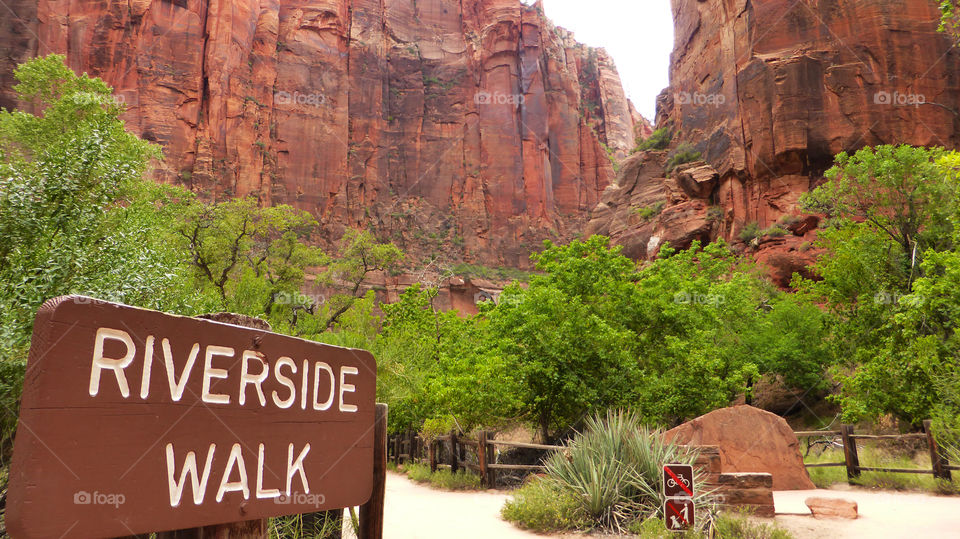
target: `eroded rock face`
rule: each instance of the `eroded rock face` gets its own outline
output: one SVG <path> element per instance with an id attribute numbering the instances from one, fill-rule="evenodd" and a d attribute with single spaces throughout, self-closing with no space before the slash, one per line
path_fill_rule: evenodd
<path id="1" fill-rule="evenodd" d="M 104 78 L 128 106 L 127 125 L 146 139 L 162 144 L 167 159 L 156 167 L 155 178 L 216 196 L 256 195 L 265 203 L 287 203 L 315 214 L 329 239 L 337 239 L 346 227 L 365 227 L 419 255 L 441 250 L 489 265 L 528 266 L 528 252 L 546 238 L 563 239 L 579 228 L 614 174 L 607 152 L 622 157 L 634 146 L 634 122 L 614 64 L 604 51 L 585 47 L 543 16 L 541 5 L 525 6 L 518 0 L 267 0 L 97 0 L 15 0 L 8 4 L 18 17 L 5 17 L 0 34 L 0 106 L 12 106 L 10 68 L 29 57 L 54 52 L 66 54 L 71 68 Z"/>
<path id="2" fill-rule="evenodd" d="M 819 181 L 837 153 L 885 143 L 957 147 L 960 140 L 960 54 L 946 35 L 937 32 L 939 16 L 936 3 L 928 0 L 817 0 L 798 2 L 783 0 L 671 0 L 675 26 L 675 41 L 670 70 L 671 86 L 658 97 L 657 127 L 673 128 L 673 147 L 688 142 L 717 174 L 713 190 L 686 189 L 686 195 L 712 207 L 710 238 L 726 238 L 771 267 L 774 279 L 782 286 L 788 286 L 792 272 L 805 267 L 815 258 L 808 245 L 816 237 L 811 228 L 790 230 L 792 237 L 751 246 L 752 238 L 740 240 L 740 232 L 753 222 L 763 231 L 782 220 L 809 219 L 797 207 L 798 198 Z M 608 207 L 630 205 L 631 198 L 604 201 L 593 214 L 590 229 L 617 229 L 615 236 L 631 239 L 658 224 L 611 222 Z M 676 176 L 658 169 L 640 173 L 643 177 Z M 697 224 L 681 221 L 682 227 L 700 229 Z"/>
<path id="3" fill-rule="evenodd" d="M 665 439 L 681 445 L 711 445 L 720 447 L 723 473 L 768 473 L 773 475 L 773 490 L 798 490 L 815 488 L 804 466 L 796 436 L 783 418 L 745 404 L 716 410 L 677 427 L 665 433 Z"/>

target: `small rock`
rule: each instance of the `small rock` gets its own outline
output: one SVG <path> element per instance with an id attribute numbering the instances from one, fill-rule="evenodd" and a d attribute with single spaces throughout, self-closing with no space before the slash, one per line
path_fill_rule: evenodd
<path id="1" fill-rule="evenodd" d="M 813 517 L 818 519 L 829 518 L 858 519 L 858 504 L 854 501 L 837 498 L 830 498 L 810 497 L 805 500 L 805 503 L 811 511 Z"/>

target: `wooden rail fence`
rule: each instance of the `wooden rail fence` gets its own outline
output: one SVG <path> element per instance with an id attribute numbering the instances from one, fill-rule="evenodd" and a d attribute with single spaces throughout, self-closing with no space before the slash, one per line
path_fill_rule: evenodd
<path id="1" fill-rule="evenodd" d="M 491 432 L 480 431 L 475 439 L 459 436 L 455 430 L 449 434 L 425 440 L 412 430 L 390 437 L 388 445 L 388 459 L 397 465 L 408 462 L 416 462 L 428 464 L 431 470 L 448 469 L 454 472 L 461 470 L 469 470 L 478 474 L 483 485 L 491 488 L 495 485 L 497 472 L 501 470 L 514 470 L 536 472 L 546 471 L 543 464 L 504 464 L 496 462 L 496 451 L 497 447 L 512 448 L 523 448 L 556 451 L 566 449 L 562 446 L 494 440 Z"/>
<path id="2" fill-rule="evenodd" d="M 843 448 L 844 462 L 806 464 L 806 468 L 827 467 L 845 467 L 849 481 L 858 478 L 862 472 L 881 472 L 915 474 L 930 474 L 939 479 L 952 480 L 951 471 L 960 471 L 960 465 L 952 465 L 940 449 L 932 433 L 931 422 L 927 420 L 923 422 L 925 432 L 896 435 L 879 435 L 855 434 L 853 425 L 842 425 L 840 430 L 826 431 L 801 431 L 793 433 L 799 438 L 824 437 L 840 437 Z M 412 430 L 389 436 L 387 459 L 398 465 L 408 462 L 416 462 L 428 464 L 432 472 L 442 468 L 456 472 L 463 469 L 478 473 L 483 485 L 489 488 L 495 486 L 497 472 L 501 470 L 543 472 L 546 468 L 541 464 L 502 464 L 496 462 L 496 448 L 523 448 L 550 451 L 565 450 L 564 446 L 494 440 L 491 431 L 480 431 L 475 439 L 460 436 L 456 431 L 426 440 Z M 932 469 L 907 469 L 869 467 L 860 464 L 856 441 L 861 440 L 905 440 L 910 439 L 926 439 L 932 463 Z"/>
<path id="3" fill-rule="evenodd" d="M 956 471 L 960 470 L 960 466 L 950 464 L 946 456 L 941 451 L 933 435 L 930 419 L 923 422 L 924 432 L 895 435 L 877 435 L 855 434 L 853 425 L 842 425 L 838 431 L 802 431 L 793 433 L 799 438 L 808 437 L 840 437 L 843 448 L 844 462 L 807 464 L 806 468 L 823 467 L 845 467 L 849 481 L 859 477 L 862 472 L 880 472 L 914 474 L 931 474 L 937 479 L 952 480 L 951 470 Z M 911 439 L 926 439 L 932 465 L 931 470 L 921 469 L 884 468 L 865 466 L 860 464 L 857 446 L 857 440 L 908 440 Z"/>

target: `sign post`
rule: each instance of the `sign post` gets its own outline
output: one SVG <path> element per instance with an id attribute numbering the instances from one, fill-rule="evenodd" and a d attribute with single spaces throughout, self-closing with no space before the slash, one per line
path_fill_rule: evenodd
<path id="1" fill-rule="evenodd" d="M 663 510 L 665 525 L 669 531 L 682 531 L 695 527 L 695 508 L 693 500 L 694 492 L 694 473 L 692 465 L 678 464 L 668 464 L 663 466 L 663 490 L 665 499 Z"/>
<path id="2" fill-rule="evenodd" d="M 38 312 L 25 378 L 19 426 L 11 465 L 6 522 L 13 537 L 127 536 L 366 505 L 373 491 L 376 364 L 369 352 L 335 347 L 234 325 L 177 316 L 69 295 L 49 301 Z"/>

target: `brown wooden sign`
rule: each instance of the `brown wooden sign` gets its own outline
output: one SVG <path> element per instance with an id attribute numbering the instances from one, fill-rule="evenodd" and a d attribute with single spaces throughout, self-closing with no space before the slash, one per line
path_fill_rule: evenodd
<path id="1" fill-rule="evenodd" d="M 369 352 L 341 348 L 227 324 L 177 316 L 74 296 L 50 299 L 37 314 L 25 381 L 20 418 L 11 467 L 6 522 L 12 537 L 115 537 L 362 505 L 372 493 L 376 365 Z"/>

